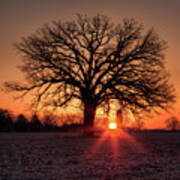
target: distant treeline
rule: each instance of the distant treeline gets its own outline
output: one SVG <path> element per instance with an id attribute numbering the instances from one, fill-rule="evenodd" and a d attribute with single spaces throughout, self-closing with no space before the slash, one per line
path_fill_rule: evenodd
<path id="1" fill-rule="evenodd" d="M 37 114 L 33 114 L 31 118 L 30 119 L 26 118 L 23 114 L 20 114 L 15 117 L 9 111 L 5 109 L 1 109 L 0 107 L 0 132 L 9 132 L 13 131 L 20 132 L 30 132 L 57 131 L 62 131 L 74 130 L 82 127 L 82 125 L 83 124 L 71 122 L 73 123 L 68 122 L 68 121 L 60 126 L 58 125 L 53 116 L 49 115 L 44 115 L 44 117 L 40 119 Z"/>
<path id="2" fill-rule="evenodd" d="M 36 114 L 34 114 L 29 118 L 22 114 L 15 116 L 9 111 L 5 109 L 0 108 L 0 132 L 14 132 L 12 131 L 19 132 L 44 132 L 53 131 L 51 132 L 57 131 L 61 132 L 70 131 L 74 131 L 79 130 L 83 128 L 82 118 L 80 116 L 72 115 L 68 115 L 65 117 L 59 116 L 55 116 L 52 114 L 46 114 L 42 117 L 41 118 Z M 164 127 L 164 131 L 166 128 L 166 130 L 175 131 L 180 130 L 180 122 L 177 117 L 173 116 L 165 120 L 165 123 L 166 127 Z M 138 130 L 142 130 L 142 125 L 141 121 L 137 121 L 135 126 L 127 128 L 128 127 L 123 127 L 123 129 Z M 62 122 L 59 126 L 58 122 Z"/>

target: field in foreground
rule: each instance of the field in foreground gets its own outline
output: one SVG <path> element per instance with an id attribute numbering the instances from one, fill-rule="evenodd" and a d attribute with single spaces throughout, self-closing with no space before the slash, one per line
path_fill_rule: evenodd
<path id="1" fill-rule="evenodd" d="M 43 180 L 47 179 L 52 180 L 81 179 L 85 180 L 92 179 L 107 179 L 111 180 L 128 179 L 180 179 L 180 133 L 176 132 L 172 133 L 164 132 L 136 132 L 130 134 L 123 132 L 117 135 L 116 133 L 111 135 L 109 133 L 98 138 L 93 137 L 85 138 L 72 135 L 74 134 L 52 133 L 0 133 L 0 179 L 10 179 L 14 180 L 18 179 L 29 180 L 36 179 Z"/>

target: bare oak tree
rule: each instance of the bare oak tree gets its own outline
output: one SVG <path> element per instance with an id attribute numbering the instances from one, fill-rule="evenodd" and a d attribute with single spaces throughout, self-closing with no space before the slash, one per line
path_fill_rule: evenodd
<path id="1" fill-rule="evenodd" d="M 143 26 L 133 19 L 126 19 L 120 24 L 113 24 L 108 17 L 101 15 L 97 15 L 93 17 L 89 17 L 85 15 L 78 15 L 75 20 L 67 22 L 54 22 L 50 25 L 46 25 L 39 30 L 35 34 L 23 39 L 15 46 L 23 55 L 23 64 L 20 68 L 26 76 L 27 83 L 7 82 L 4 85 L 9 89 L 18 91 L 25 95 L 35 91 L 35 102 L 47 105 L 59 107 L 65 106 L 74 99 L 78 99 L 82 102 L 84 109 L 84 125 L 87 129 L 93 127 L 95 115 L 97 107 L 102 106 L 109 100 L 116 100 L 121 104 L 125 104 L 130 108 L 132 112 L 150 112 L 158 108 L 163 109 L 167 109 L 174 100 L 173 89 L 168 82 L 168 74 L 164 65 L 164 51 L 166 48 L 166 43 L 160 39 L 153 29 L 143 33 Z"/>

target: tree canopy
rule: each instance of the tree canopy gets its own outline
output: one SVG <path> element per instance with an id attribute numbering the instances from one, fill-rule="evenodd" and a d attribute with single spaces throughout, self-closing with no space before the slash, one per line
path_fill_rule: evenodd
<path id="1" fill-rule="evenodd" d="M 82 104 L 84 108 L 84 124 L 88 127 L 93 126 L 95 114 L 97 107 L 104 106 L 108 100 L 117 100 L 120 105 L 125 104 L 133 112 L 150 112 L 158 108 L 167 110 L 175 98 L 173 87 L 169 84 L 168 75 L 165 65 L 164 51 L 167 47 L 166 42 L 160 39 L 153 29 L 144 32 L 143 25 L 132 19 L 124 19 L 121 24 L 112 23 L 108 17 L 103 15 L 97 15 L 93 17 L 89 17 L 85 15 L 77 15 L 76 19 L 64 22 L 60 21 L 56 21 L 49 25 L 45 25 L 34 34 L 24 38 L 15 46 L 23 56 L 23 63 L 20 69 L 25 75 L 27 83 L 11 82 L 6 82 L 5 86 L 9 89 L 18 91 L 25 95 L 34 91 L 34 102 L 37 104 L 41 102 L 44 106 L 51 106 L 60 107 L 65 106 L 74 99 L 78 99 Z"/>

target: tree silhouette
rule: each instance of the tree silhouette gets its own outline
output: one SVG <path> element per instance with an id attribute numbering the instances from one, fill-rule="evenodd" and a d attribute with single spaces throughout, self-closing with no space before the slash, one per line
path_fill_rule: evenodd
<path id="1" fill-rule="evenodd" d="M 54 114 L 50 112 L 46 112 L 43 117 L 43 126 L 44 130 L 48 131 L 53 130 L 58 127 L 58 122 L 56 122 L 60 119 L 54 115 Z"/>
<path id="2" fill-rule="evenodd" d="M 11 113 L 7 110 L 5 109 L 1 109 L 0 107 L 0 131 L 9 131 L 13 130 L 13 122 Z"/>
<path id="3" fill-rule="evenodd" d="M 173 116 L 169 118 L 165 121 L 166 123 L 167 128 L 171 130 L 172 131 L 176 131 L 178 127 L 178 126 L 180 123 L 178 120 L 178 118 L 174 116 Z"/>
<path id="4" fill-rule="evenodd" d="M 21 92 L 23 96 L 32 92 L 34 93 L 34 105 L 61 107 L 68 105 L 74 99 L 78 99 L 83 106 L 84 112 L 84 125 L 87 129 L 93 127 L 95 115 L 97 107 L 104 106 L 107 100 L 117 100 L 120 105 L 125 104 L 133 112 L 144 112 L 157 111 L 157 108 L 166 110 L 174 100 L 173 89 L 168 82 L 168 74 L 164 65 L 164 51 L 166 48 L 166 43 L 160 39 L 153 29 L 143 33 L 143 26 L 133 19 L 126 19 L 120 24 L 113 24 L 108 17 L 101 15 L 97 15 L 93 17 L 89 17 L 85 15 L 78 15 L 75 20 L 64 22 L 59 21 L 43 27 L 33 35 L 22 39 L 22 41 L 16 44 L 16 48 L 23 54 L 23 65 L 20 67 L 22 72 L 26 75 L 27 84 L 12 82 L 6 82 L 5 85 L 9 90 L 15 90 Z"/>
<path id="5" fill-rule="evenodd" d="M 28 121 L 24 115 L 23 114 L 19 114 L 16 119 L 15 124 L 15 130 L 18 131 L 27 131 L 28 129 Z"/>
<path id="6" fill-rule="evenodd" d="M 33 131 L 37 131 L 41 130 L 42 126 L 42 124 L 40 120 L 36 114 L 33 114 L 31 120 L 30 127 L 31 125 L 31 130 Z"/>
<path id="7" fill-rule="evenodd" d="M 133 124 L 133 129 L 138 130 L 142 130 L 143 129 L 145 124 L 143 120 L 139 119 L 137 119 Z"/>

